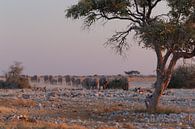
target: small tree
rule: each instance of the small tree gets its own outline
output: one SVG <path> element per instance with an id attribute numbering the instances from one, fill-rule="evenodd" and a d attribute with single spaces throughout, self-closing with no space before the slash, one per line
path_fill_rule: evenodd
<path id="1" fill-rule="evenodd" d="M 10 66 L 8 72 L 6 74 L 6 82 L 14 83 L 18 83 L 18 82 L 20 79 L 23 69 L 23 67 L 22 67 L 20 62 L 14 62 L 14 64 Z"/>
<path id="2" fill-rule="evenodd" d="M 11 85 L 15 85 L 19 88 L 29 88 L 31 87 L 29 83 L 28 79 L 22 77 L 22 74 L 21 76 L 23 69 L 23 67 L 20 62 L 14 62 L 14 64 L 10 66 L 8 72 L 5 74 L 6 78 L 6 83 L 10 84 Z"/>
<path id="3" fill-rule="evenodd" d="M 84 24 L 89 27 L 94 23 L 101 19 L 108 21 L 113 20 L 128 21 L 129 24 L 125 30 L 116 32 L 108 41 L 106 44 L 113 45 L 120 54 L 125 50 L 129 48 L 129 45 L 127 41 L 127 37 L 132 31 L 136 32 L 136 37 L 140 40 L 139 44 L 146 48 L 151 48 L 156 53 L 157 63 L 156 71 L 157 77 L 155 85 L 155 89 L 152 95 L 146 98 L 146 106 L 149 111 L 156 111 L 161 96 L 166 89 L 169 83 L 175 66 L 177 61 L 182 58 L 191 58 L 195 56 L 195 0 L 80 0 L 77 4 L 72 6 L 66 10 L 66 16 L 73 19 L 84 18 Z M 154 14 L 154 9 L 162 2 L 166 2 L 166 5 L 169 6 L 169 12 L 165 14 L 163 13 L 158 14 Z"/>
<path id="4" fill-rule="evenodd" d="M 129 76 L 136 76 L 140 75 L 140 72 L 136 70 L 131 70 L 133 71 L 125 71 L 124 73 Z"/>

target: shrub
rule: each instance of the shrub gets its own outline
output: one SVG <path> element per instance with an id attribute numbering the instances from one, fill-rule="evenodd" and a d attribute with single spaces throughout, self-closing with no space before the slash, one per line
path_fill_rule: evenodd
<path id="1" fill-rule="evenodd" d="M 175 70 L 171 79 L 169 86 L 169 88 L 195 88 L 195 65 L 191 66 L 180 66 L 177 68 Z"/>
<path id="2" fill-rule="evenodd" d="M 20 78 L 18 82 L 18 87 L 21 89 L 27 88 L 31 88 L 30 84 L 28 79 L 24 78 Z"/>
<path id="3" fill-rule="evenodd" d="M 28 79 L 27 79 L 23 77 L 22 76 L 21 74 L 23 70 L 23 66 L 22 68 L 21 63 L 17 62 L 14 63 L 14 64 L 10 66 L 8 71 L 5 75 L 6 77 L 6 81 L 1 81 L 0 84 L 0 88 L 5 88 L 9 89 L 12 88 L 10 89 L 17 88 L 22 88 L 20 89 L 27 88 L 31 88 L 30 84 L 29 83 Z"/>
<path id="4" fill-rule="evenodd" d="M 0 88 L 3 89 L 12 89 L 19 88 L 17 84 L 15 83 L 11 83 L 4 81 L 0 81 Z"/>
<path id="5" fill-rule="evenodd" d="M 0 81 L 0 88 L 3 89 L 18 89 L 31 88 L 31 87 L 28 80 L 24 78 L 19 78 L 21 79 L 17 82 L 18 83 L 14 82 Z"/>
<path id="6" fill-rule="evenodd" d="M 124 71 L 125 74 L 129 76 L 139 76 L 140 74 L 140 72 L 136 70 L 131 70 L 133 71 Z"/>

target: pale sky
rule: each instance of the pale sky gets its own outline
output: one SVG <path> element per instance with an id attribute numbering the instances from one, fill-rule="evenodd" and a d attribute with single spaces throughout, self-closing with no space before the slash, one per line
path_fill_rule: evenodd
<path id="1" fill-rule="evenodd" d="M 63 74 L 61 75 L 69 74 L 73 75 L 106 74 L 123 74 L 124 71 L 133 70 L 138 70 L 143 74 L 155 74 L 155 68 L 156 62 L 155 53 L 150 50 L 146 50 L 134 45 L 130 49 L 127 53 L 127 58 L 124 58 L 114 53 L 114 51 L 108 47 L 103 46 L 103 44 L 117 29 L 125 27 L 123 23 L 113 22 L 102 26 L 102 22 L 93 26 L 91 30 L 82 30 L 82 20 L 78 20 L 66 19 L 64 11 L 66 9 L 78 0 L 0 0 L 0 52 L 0 72 L 4 71 L 15 61 L 19 61 L 23 63 L 24 67 L 24 73 L 32 75 L 37 74 Z M 136 45 L 136 41 L 130 38 L 129 42 Z"/>

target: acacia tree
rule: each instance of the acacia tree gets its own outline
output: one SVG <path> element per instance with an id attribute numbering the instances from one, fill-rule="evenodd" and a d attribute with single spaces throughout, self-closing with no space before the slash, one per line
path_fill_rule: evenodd
<path id="1" fill-rule="evenodd" d="M 124 71 L 125 74 L 131 76 L 136 76 L 140 75 L 140 72 L 136 70 L 131 70 L 133 71 Z"/>
<path id="2" fill-rule="evenodd" d="M 127 40 L 130 33 L 134 31 L 136 36 L 138 40 L 138 44 L 143 46 L 146 48 L 150 48 L 154 50 L 156 54 L 157 60 L 157 65 L 156 70 L 157 78 L 155 84 L 155 89 L 153 93 L 150 97 L 146 97 L 146 106 L 149 111 L 156 111 L 159 101 L 160 97 L 167 87 L 171 79 L 172 73 L 177 61 L 182 58 L 191 58 L 195 56 L 195 0 L 80 0 L 77 4 L 73 5 L 66 10 L 66 17 L 75 19 L 84 18 L 84 25 L 89 27 L 95 23 L 99 20 L 103 20 L 108 21 L 113 20 L 128 21 L 129 23 L 124 31 L 119 31 L 114 34 L 106 43 L 109 45 L 113 45 L 120 54 L 125 50 L 129 48 L 129 45 Z M 164 14 L 157 14 L 153 13 L 155 9 L 161 2 L 165 2 L 169 8 L 168 13 Z"/>
<path id="3" fill-rule="evenodd" d="M 5 76 L 6 76 L 6 81 L 9 82 L 14 83 L 18 83 L 19 79 L 20 80 L 23 69 L 23 65 L 22 67 L 20 62 L 14 62 L 14 64 L 9 67 L 9 71 L 7 72 Z"/>

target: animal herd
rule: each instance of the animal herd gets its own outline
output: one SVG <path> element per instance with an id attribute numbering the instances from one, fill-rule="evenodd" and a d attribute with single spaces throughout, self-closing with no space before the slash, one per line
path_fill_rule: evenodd
<path id="1" fill-rule="evenodd" d="M 67 75 L 63 76 L 61 75 L 55 76 L 49 75 L 39 76 L 36 75 L 32 76 L 23 76 L 26 78 L 32 83 L 41 83 L 55 85 L 66 85 L 78 87 L 82 87 L 88 89 L 121 89 L 128 90 L 129 87 L 128 78 L 125 76 L 120 75 L 112 76 L 97 75 L 91 76 L 73 76 Z"/>

